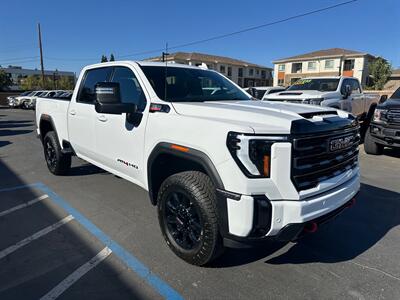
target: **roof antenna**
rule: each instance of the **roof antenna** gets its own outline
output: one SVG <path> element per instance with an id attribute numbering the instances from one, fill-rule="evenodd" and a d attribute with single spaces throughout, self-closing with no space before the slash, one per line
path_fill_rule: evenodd
<path id="1" fill-rule="evenodd" d="M 165 52 L 162 52 L 162 56 L 163 62 L 165 62 L 165 74 L 164 87 L 165 85 L 164 92 L 164 100 L 167 101 L 167 70 L 168 54 L 169 56 L 168 49 L 168 42 L 166 42 L 166 45 Z"/>

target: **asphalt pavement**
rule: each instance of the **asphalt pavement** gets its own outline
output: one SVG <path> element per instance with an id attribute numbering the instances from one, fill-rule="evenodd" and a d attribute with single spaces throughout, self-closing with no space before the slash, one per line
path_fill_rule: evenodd
<path id="1" fill-rule="evenodd" d="M 77 158 L 73 158 L 73 168 L 67 176 L 54 176 L 47 170 L 40 142 L 36 137 L 33 111 L 0 109 L 0 299 L 163 299 L 400 299 L 400 152 L 386 150 L 383 156 L 367 156 L 360 146 L 360 158 L 362 185 L 356 204 L 315 233 L 306 237 L 299 242 L 286 244 L 270 243 L 261 248 L 244 250 L 228 250 L 222 258 L 206 268 L 191 266 L 175 256 L 163 241 L 158 224 L 156 210 L 150 203 L 147 192 L 128 182 L 91 165 Z"/>

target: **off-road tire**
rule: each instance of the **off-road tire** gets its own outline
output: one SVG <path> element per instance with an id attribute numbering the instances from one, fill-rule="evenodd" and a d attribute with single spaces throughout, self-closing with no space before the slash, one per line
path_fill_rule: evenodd
<path id="1" fill-rule="evenodd" d="M 157 199 L 158 217 L 162 234 L 166 242 L 172 251 L 180 258 L 193 265 L 204 265 L 209 263 L 223 253 L 223 247 L 218 225 L 218 213 L 216 205 L 216 193 L 215 188 L 211 180 L 206 174 L 196 171 L 186 171 L 169 176 L 163 183 L 159 190 Z M 178 244 L 167 225 L 167 203 L 170 196 L 177 193 L 182 193 L 196 209 L 200 218 L 202 227 L 198 244 L 194 249 L 185 249 Z"/>
<path id="2" fill-rule="evenodd" d="M 45 136 L 43 141 L 44 153 L 45 158 L 49 171 L 55 175 L 63 175 L 67 174 L 70 169 L 71 165 L 71 155 L 62 153 L 55 131 L 49 131 Z"/>
<path id="3" fill-rule="evenodd" d="M 367 128 L 364 141 L 364 149 L 367 154 L 378 155 L 379 155 L 383 154 L 384 146 L 373 141 L 373 140 L 370 133 L 369 128 Z"/>

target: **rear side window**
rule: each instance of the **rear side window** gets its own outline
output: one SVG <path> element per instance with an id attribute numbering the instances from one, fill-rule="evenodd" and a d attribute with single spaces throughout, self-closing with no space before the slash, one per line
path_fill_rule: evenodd
<path id="1" fill-rule="evenodd" d="M 79 95 L 77 99 L 78 102 L 88 103 L 92 103 L 96 100 L 95 89 L 95 85 L 99 82 L 105 82 L 109 80 L 112 71 L 112 67 L 107 67 L 103 68 L 100 68 L 89 70 L 86 73 L 81 85 Z"/>
<path id="2" fill-rule="evenodd" d="M 143 111 L 146 106 L 146 101 L 145 96 L 141 87 L 137 79 L 132 70 L 126 67 L 115 67 L 111 82 L 115 82 L 120 84 L 120 88 L 121 100 L 122 103 L 133 103 L 137 105 L 139 111 Z"/>

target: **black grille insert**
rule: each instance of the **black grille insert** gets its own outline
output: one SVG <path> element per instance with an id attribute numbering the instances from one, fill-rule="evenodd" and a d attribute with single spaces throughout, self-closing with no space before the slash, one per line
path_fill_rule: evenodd
<path id="1" fill-rule="evenodd" d="M 292 172 L 292 179 L 298 191 L 312 188 L 316 186 L 321 182 L 344 172 L 357 166 L 358 160 L 358 146 L 360 141 L 359 128 L 355 127 L 340 133 L 329 133 L 321 135 L 309 136 L 304 137 L 300 136 L 293 139 Z M 331 142 L 339 140 L 341 142 L 346 141 L 342 149 L 336 148 L 341 145 L 335 144 L 335 149 L 333 152 Z"/>

